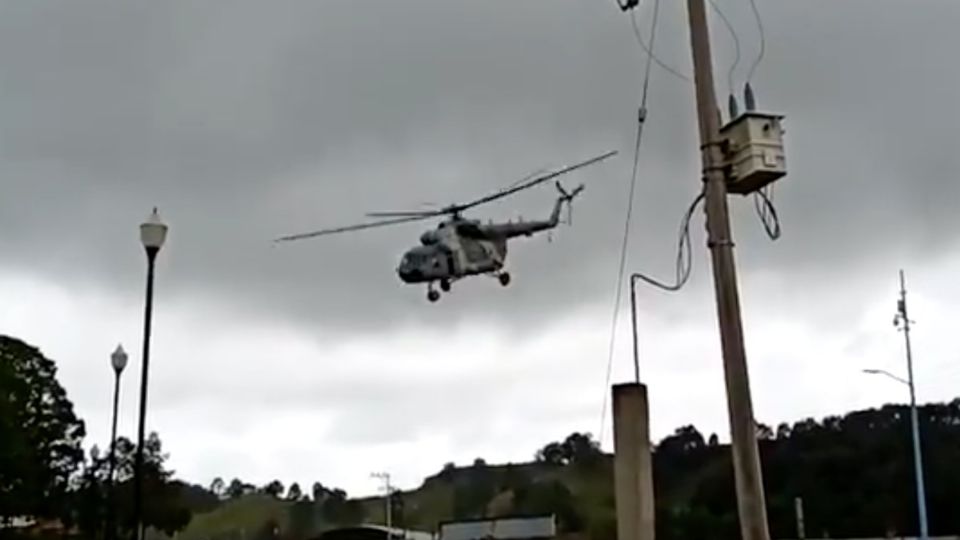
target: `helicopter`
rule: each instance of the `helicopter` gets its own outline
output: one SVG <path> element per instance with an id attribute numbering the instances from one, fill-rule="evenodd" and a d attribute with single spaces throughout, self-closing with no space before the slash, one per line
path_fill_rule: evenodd
<path id="1" fill-rule="evenodd" d="M 584 190 L 583 184 L 569 191 L 557 180 L 555 185 L 559 193 L 551 213 L 546 219 L 538 220 L 481 224 L 480 220 L 463 218 L 464 211 L 514 194 L 615 155 L 618 151 L 611 151 L 582 162 L 553 171 L 466 203 L 452 204 L 436 210 L 368 213 L 367 217 L 379 218 L 379 220 L 280 237 L 274 242 L 283 242 L 400 224 L 446 216 L 436 227 L 420 234 L 420 245 L 408 249 L 402 256 L 396 271 L 399 278 L 404 284 L 427 284 L 427 300 L 435 303 L 440 297 L 440 293 L 435 287 L 436 283 L 443 292 L 449 292 L 454 282 L 470 276 L 487 275 L 497 278 L 502 286 L 508 286 L 512 278 L 505 268 L 508 240 L 520 237 L 526 237 L 556 228 L 560 223 L 560 216 L 564 206 L 571 210 L 572 200 Z"/>

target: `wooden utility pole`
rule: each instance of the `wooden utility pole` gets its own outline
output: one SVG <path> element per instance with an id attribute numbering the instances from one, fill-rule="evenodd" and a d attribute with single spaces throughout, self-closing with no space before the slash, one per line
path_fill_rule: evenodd
<path id="1" fill-rule="evenodd" d="M 719 134 L 720 115 L 715 96 L 709 33 L 704 0 L 688 0 L 688 9 L 694 69 L 705 196 L 706 224 L 713 271 L 723 357 L 732 440 L 732 448 L 740 526 L 743 540 L 770 540 L 755 425 L 752 407 L 738 295 L 732 240 L 729 222 L 723 156 Z"/>

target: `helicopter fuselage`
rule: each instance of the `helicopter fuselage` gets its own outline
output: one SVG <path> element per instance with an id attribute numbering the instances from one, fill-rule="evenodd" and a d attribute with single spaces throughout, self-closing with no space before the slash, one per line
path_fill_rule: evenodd
<path id="1" fill-rule="evenodd" d="M 436 281 L 451 281 L 465 276 L 496 272 L 503 267 L 506 254 L 506 238 L 484 234 L 483 229 L 476 221 L 452 220 L 441 223 L 438 228 L 425 232 L 421 237 L 421 244 L 406 251 L 403 256 L 397 269 L 400 279 L 406 283 L 430 283 Z"/>
<path id="2" fill-rule="evenodd" d="M 509 239 L 533 234 L 555 228 L 558 224 L 562 206 L 570 197 L 559 197 L 556 202 L 552 213 L 546 220 L 540 220 L 482 224 L 476 220 L 467 220 L 457 217 L 441 222 L 437 228 L 424 232 L 420 238 L 421 244 L 406 251 L 397 268 L 398 277 L 407 284 L 440 282 L 447 289 L 451 281 L 467 276 L 483 274 L 499 274 L 503 270 L 507 253 L 507 243 Z"/>

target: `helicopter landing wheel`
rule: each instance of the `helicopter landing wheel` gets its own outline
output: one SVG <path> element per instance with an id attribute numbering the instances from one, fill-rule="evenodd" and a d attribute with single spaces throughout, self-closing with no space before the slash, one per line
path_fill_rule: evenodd
<path id="1" fill-rule="evenodd" d="M 501 285 L 505 287 L 505 286 L 509 285 L 511 278 L 510 274 L 507 272 L 503 272 L 498 275 L 498 279 Z"/>
<path id="2" fill-rule="evenodd" d="M 438 301 L 440 297 L 440 293 L 436 290 L 430 289 L 427 294 L 427 298 L 430 302 L 434 302 Z"/>
<path id="3" fill-rule="evenodd" d="M 451 288 L 451 283 L 449 279 L 441 279 L 440 282 L 440 287 L 443 292 L 449 292 Z"/>

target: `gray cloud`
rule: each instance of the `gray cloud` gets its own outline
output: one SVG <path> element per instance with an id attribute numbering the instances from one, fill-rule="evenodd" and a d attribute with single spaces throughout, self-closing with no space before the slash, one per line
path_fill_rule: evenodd
<path id="1" fill-rule="evenodd" d="M 0 168 L 5 194 L 0 203 L 0 243 L 7 267 L 38 273 L 65 284 L 93 284 L 117 294 L 138 296 L 142 264 L 135 226 L 155 203 L 172 224 L 170 244 L 161 257 L 160 291 L 165 297 L 204 299 L 309 327 L 362 328 L 395 321 L 442 323 L 480 317 L 531 325 L 552 313 L 610 297 L 630 163 L 641 59 L 628 23 L 611 2 L 454 3 L 420 0 L 413 2 L 233 2 L 221 5 L 180 2 L 134 6 L 118 2 L 5 4 L 0 19 L 0 68 L 4 90 L 0 105 Z M 954 130 L 960 115 L 949 99 L 960 91 L 960 77 L 947 69 L 959 39 L 946 23 L 960 14 L 955 3 L 850 2 L 763 5 L 769 48 L 755 82 L 762 105 L 787 114 L 790 173 L 777 192 L 786 234 L 779 244 L 766 244 L 748 201 L 732 200 L 743 275 L 770 270 L 810 287 L 828 275 L 835 282 L 857 282 L 853 273 L 906 255 L 928 257 L 955 248 L 960 184 L 950 177 L 960 166 Z M 502 186 L 538 168 L 569 163 L 614 147 L 621 157 L 575 175 L 589 187 L 575 214 L 575 228 L 560 230 L 551 245 L 540 239 L 510 246 L 515 284 L 506 292 L 491 280 L 464 281 L 445 302 L 426 308 L 421 290 L 401 285 L 392 272 L 398 257 L 430 223 L 274 247 L 268 241 L 276 235 L 357 220 L 364 212 L 462 200 Z M 629 265 L 670 276 L 677 220 L 699 186 L 691 86 L 655 69 Z M 684 8 L 667 3 L 657 45 L 664 60 L 689 72 Z M 478 217 L 533 216 L 547 211 L 553 195 L 545 188 L 475 212 Z M 756 51 L 756 34 L 746 2 L 720 2 L 738 27 L 746 60 Z M 716 24 L 718 81 L 722 97 L 730 40 Z M 709 281 L 700 225 L 696 225 L 698 280 Z"/>

